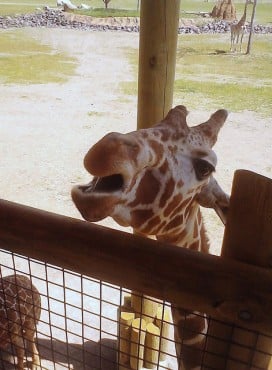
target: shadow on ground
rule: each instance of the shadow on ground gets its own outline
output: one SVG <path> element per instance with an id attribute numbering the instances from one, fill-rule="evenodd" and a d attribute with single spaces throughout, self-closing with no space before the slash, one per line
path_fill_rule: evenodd
<path id="1" fill-rule="evenodd" d="M 88 341 L 83 344 L 70 344 L 54 340 L 39 339 L 38 343 L 39 353 L 43 364 L 43 360 L 49 361 L 56 364 L 56 369 L 58 368 L 58 364 L 65 366 L 70 369 L 77 370 L 117 370 L 116 351 L 116 340 L 106 339 L 102 339 L 98 342 Z"/>
<path id="2" fill-rule="evenodd" d="M 69 344 L 61 341 L 42 339 L 38 339 L 37 343 L 42 365 L 42 370 L 62 370 L 66 369 L 75 370 L 117 370 L 116 351 L 116 340 L 106 339 L 102 339 L 98 342 L 88 341 L 82 345 L 78 344 Z M 16 370 L 12 349 L 7 351 L 1 352 L 0 360 L 0 370 Z M 28 362 L 24 364 L 30 369 L 31 367 L 31 357 L 28 355 Z"/>

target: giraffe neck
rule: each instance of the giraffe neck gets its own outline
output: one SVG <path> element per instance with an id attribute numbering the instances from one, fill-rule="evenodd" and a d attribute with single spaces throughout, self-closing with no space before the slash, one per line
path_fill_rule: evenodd
<path id="1" fill-rule="evenodd" d="M 245 24 L 247 13 L 247 5 L 246 3 L 243 15 L 240 20 L 237 24 L 237 26 L 241 27 Z"/>
<path id="2" fill-rule="evenodd" d="M 172 316 L 175 329 L 174 331 L 176 350 L 178 361 L 178 370 L 189 369 L 187 370 L 198 369 L 202 361 L 202 356 L 206 338 L 207 328 L 207 321 L 204 314 L 203 315 L 198 312 L 189 312 L 181 308 L 172 305 Z M 157 239 L 161 241 L 201 252 L 208 253 L 209 248 L 209 244 L 199 205 L 193 201 L 190 205 L 189 210 L 184 215 L 185 217 L 184 222 L 176 232 L 175 234 L 158 235 Z M 193 330 L 190 328 L 198 328 Z"/>
<path id="3" fill-rule="evenodd" d="M 201 252 L 208 253 L 209 247 L 209 242 L 207 237 L 202 215 L 200 211 L 200 207 L 196 204 L 188 210 L 187 217 L 184 223 L 173 233 L 167 233 L 163 235 L 156 235 L 156 238 L 161 241 L 178 246 Z"/>

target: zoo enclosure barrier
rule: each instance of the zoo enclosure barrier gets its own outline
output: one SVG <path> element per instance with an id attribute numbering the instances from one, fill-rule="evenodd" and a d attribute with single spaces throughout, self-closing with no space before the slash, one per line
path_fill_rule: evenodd
<path id="1" fill-rule="evenodd" d="M 228 218 L 221 257 L 206 255 L 121 232 L 2 200 L 0 204 L 0 239 L 2 276 L 14 274 L 27 276 L 40 291 L 42 312 L 41 318 L 36 330 L 37 343 L 42 366 L 51 369 L 155 369 L 166 369 L 176 366 L 173 333 L 169 302 L 185 309 L 207 314 L 209 327 L 206 337 L 206 343 L 202 358 L 202 369 L 269 369 L 272 352 L 272 289 L 271 260 L 272 238 L 272 180 L 246 171 L 238 171 L 235 175 Z M 1 350 L 0 363 L 3 369 L 10 369 L 10 363 Z M 144 316 L 148 324 L 148 331 L 139 320 Z"/>

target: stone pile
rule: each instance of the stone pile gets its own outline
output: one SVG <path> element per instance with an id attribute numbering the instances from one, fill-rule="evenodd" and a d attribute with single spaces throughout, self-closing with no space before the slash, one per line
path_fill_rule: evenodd
<path id="1" fill-rule="evenodd" d="M 179 29 L 179 34 L 188 33 L 192 34 L 213 33 L 224 33 L 229 31 L 230 27 L 229 23 L 221 20 L 221 21 L 205 23 L 205 24 L 199 26 L 193 25 L 180 26 Z"/>
<path id="2" fill-rule="evenodd" d="M 103 18 L 99 24 L 95 18 L 77 15 L 72 13 L 66 13 L 60 10 L 48 9 L 42 12 L 37 12 L 30 14 L 19 15 L 11 16 L 0 16 L 0 28 L 10 28 L 33 27 L 66 28 L 70 29 L 93 30 L 120 30 L 130 32 L 139 32 L 139 25 L 135 22 L 127 24 L 129 22 L 122 23 L 117 21 L 113 23 L 111 18 L 107 24 Z"/>
<path id="3" fill-rule="evenodd" d="M 0 28 L 42 27 L 75 29 L 88 30 L 99 30 L 104 31 L 108 30 L 134 32 L 139 32 L 139 20 L 136 18 L 123 17 L 125 18 L 116 18 L 112 17 L 106 18 L 98 18 L 64 12 L 56 9 L 45 9 L 47 10 L 29 14 L 10 16 L 0 16 Z M 230 23 L 222 20 L 206 23 L 202 25 L 186 24 L 180 24 L 179 29 L 180 34 L 222 33 L 229 32 L 230 28 Z M 272 26 L 267 26 L 257 25 L 253 28 L 255 33 L 272 33 Z M 249 32 L 249 26 L 246 26 L 246 31 Z"/>

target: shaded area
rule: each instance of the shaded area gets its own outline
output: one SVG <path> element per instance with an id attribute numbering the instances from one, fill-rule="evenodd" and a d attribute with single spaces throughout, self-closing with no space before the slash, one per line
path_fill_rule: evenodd
<path id="1" fill-rule="evenodd" d="M 61 341 L 46 339 L 38 339 L 37 344 L 40 356 L 42 368 L 43 370 L 47 369 L 49 370 L 53 369 L 60 370 L 64 369 L 83 370 L 117 370 L 117 354 L 116 349 L 117 345 L 115 340 L 103 338 L 99 341 L 86 341 L 83 345 L 77 344 L 69 344 Z M 16 370 L 16 356 L 13 348 L 9 347 L 4 351 L 0 351 L 0 370 Z M 31 356 L 28 354 L 27 362 L 25 362 L 25 366 L 31 367 Z"/>
<path id="2" fill-rule="evenodd" d="M 38 339 L 38 347 L 43 365 L 44 360 L 58 364 L 59 363 L 63 364 L 64 368 L 66 366 L 75 370 L 93 370 L 97 369 L 104 370 L 117 370 L 116 353 L 116 341 L 114 340 L 102 338 L 99 342 L 90 341 L 84 342 L 84 345 L 74 344 L 70 344 L 54 340 L 53 341 L 45 339 Z"/>

